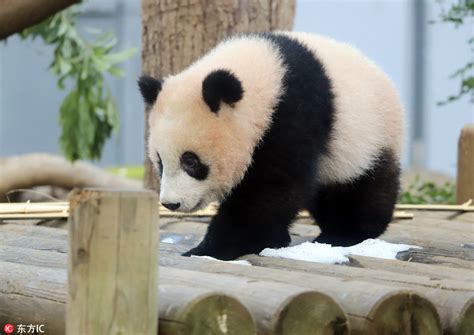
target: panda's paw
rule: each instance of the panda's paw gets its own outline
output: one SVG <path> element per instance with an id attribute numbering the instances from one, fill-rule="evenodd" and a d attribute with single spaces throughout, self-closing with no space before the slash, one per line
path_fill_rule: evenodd
<path id="1" fill-rule="evenodd" d="M 234 260 L 243 255 L 249 253 L 245 252 L 240 252 L 236 250 L 230 249 L 217 250 L 217 249 L 198 246 L 182 254 L 182 256 L 188 257 L 193 256 L 208 256 L 212 257 L 216 259 L 227 261 Z"/>
<path id="2" fill-rule="evenodd" d="M 196 247 L 191 249 L 186 252 L 185 252 L 181 255 L 187 257 L 194 256 L 211 256 L 209 250 L 205 250 L 207 249 L 200 246 L 198 246 Z"/>

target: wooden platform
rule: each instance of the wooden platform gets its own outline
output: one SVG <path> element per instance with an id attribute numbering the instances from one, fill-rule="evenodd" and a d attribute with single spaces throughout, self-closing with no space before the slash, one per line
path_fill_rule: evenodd
<path id="1" fill-rule="evenodd" d="M 413 220 L 402 220 L 394 222 L 382 237 L 385 241 L 423 246 L 422 250 L 414 249 L 398 254 L 399 260 L 386 260 L 352 255 L 349 265 L 332 265 L 262 257 L 251 255 L 245 257 L 253 266 L 239 265 L 197 258 L 186 258 L 179 255 L 199 242 L 206 230 L 209 217 L 167 217 L 161 219 L 159 291 L 160 298 L 159 329 L 160 334 L 299 334 L 474 334 L 474 213 L 417 211 Z M 50 221 L 6 221 L 0 224 L 0 324 L 44 324 L 48 334 L 63 334 L 65 327 L 65 306 L 67 294 L 67 261 L 68 239 L 65 220 Z M 300 243 L 314 238 L 319 232 L 309 218 L 300 218 L 292 228 L 293 243 Z"/>

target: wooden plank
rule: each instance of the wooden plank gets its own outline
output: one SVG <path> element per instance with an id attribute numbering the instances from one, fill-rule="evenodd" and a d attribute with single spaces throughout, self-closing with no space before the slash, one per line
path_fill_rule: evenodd
<path id="1" fill-rule="evenodd" d="M 456 199 L 458 203 L 463 203 L 470 200 L 474 200 L 474 124 L 468 124 L 462 129 L 458 144 L 458 153 L 457 176 L 457 190 Z"/>
<path id="2" fill-rule="evenodd" d="M 157 270 L 158 214 L 157 197 L 155 193 L 150 191 L 104 191 L 91 189 L 75 190 L 70 197 L 69 242 L 68 293 L 66 334 L 105 334 L 128 333 L 157 334 Z"/>

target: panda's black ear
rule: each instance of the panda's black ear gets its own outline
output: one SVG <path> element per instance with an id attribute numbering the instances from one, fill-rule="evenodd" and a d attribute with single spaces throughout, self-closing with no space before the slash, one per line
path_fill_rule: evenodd
<path id="1" fill-rule="evenodd" d="M 144 75 L 139 78 L 138 83 L 139 89 L 143 97 L 146 104 L 150 105 L 150 106 L 154 104 L 158 96 L 158 95 L 162 88 L 162 81 L 147 75 Z"/>
<path id="2" fill-rule="evenodd" d="M 207 75 L 202 84 L 202 94 L 204 100 L 210 108 L 212 112 L 217 113 L 219 110 L 221 101 L 231 106 L 235 103 L 242 99 L 244 91 L 243 90 L 242 85 L 238 78 L 232 73 L 230 71 L 221 69 L 212 72 Z"/>

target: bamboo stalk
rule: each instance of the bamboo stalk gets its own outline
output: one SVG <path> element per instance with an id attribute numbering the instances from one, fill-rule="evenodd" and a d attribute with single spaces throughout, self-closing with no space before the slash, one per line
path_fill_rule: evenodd
<path id="1" fill-rule="evenodd" d="M 429 204 L 425 205 L 407 204 L 400 204 L 396 205 L 396 209 L 419 210 L 428 210 L 451 211 L 456 211 L 469 212 L 474 211 L 474 205 L 472 205 L 473 200 L 471 199 L 460 205 L 441 205 Z"/>
<path id="2" fill-rule="evenodd" d="M 0 214 L 0 220 L 12 220 L 33 219 L 47 219 L 64 218 L 68 218 L 69 216 L 69 212 L 52 212 L 48 213 L 42 213 L 14 214 L 16 213 L 10 214 Z"/>
<path id="3" fill-rule="evenodd" d="M 56 218 L 67 218 L 69 215 L 69 204 L 66 202 L 50 202 L 32 203 L 28 202 L 26 203 L 0 203 L 0 219 L 33 219 Z M 192 213 L 173 212 L 160 205 L 160 215 L 163 217 L 203 217 L 216 215 L 217 210 L 217 204 L 211 204 L 205 209 Z M 413 213 L 402 211 L 395 211 L 394 215 L 394 219 L 411 219 L 414 217 Z M 298 218 L 309 218 L 310 216 L 309 212 L 305 211 L 301 211 L 298 215 Z"/>
<path id="4" fill-rule="evenodd" d="M 59 218 L 65 218 L 69 217 L 69 204 L 66 202 L 52 202 L 28 203 L 0 203 L 0 219 L 36 219 Z M 429 205 L 399 204 L 395 206 L 396 210 L 393 216 L 394 219 L 412 219 L 414 214 L 404 210 L 417 210 L 448 211 L 474 212 L 474 205 L 472 205 L 472 198 L 470 200 L 461 205 Z M 217 204 L 210 204 L 207 208 L 191 213 L 173 212 L 160 205 L 160 215 L 163 217 L 203 217 L 216 215 L 217 209 Z M 298 214 L 298 218 L 309 218 L 310 214 L 306 211 L 302 211 Z"/>

